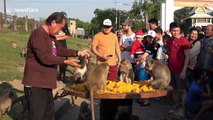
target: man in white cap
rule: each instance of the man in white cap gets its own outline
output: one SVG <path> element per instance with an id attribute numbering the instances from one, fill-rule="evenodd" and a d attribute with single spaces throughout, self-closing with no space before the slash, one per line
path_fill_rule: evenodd
<path id="1" fill-rule="evenodd" d="M 116 34 L 115 34 L 111 32 L 112 28 L 112 23 L 110 19 L 105 19 L 103 22 L 103 31 L 98 33 L 94 36 L 94 40 L 92 41 L 92 45 L 91 49 L 93 53 L 97 56 L 97 64 L 104 63 L 102 62 L 107 62 L 109 65 L 109 69 L 108 80 L 116 80 L 116 79 L 118 72 L 118 66 L 120 65 L 121 57 L 120 47 L 118 41 Z M 118 57 L 118 61 L 116 64 L 116 55 Z"/>

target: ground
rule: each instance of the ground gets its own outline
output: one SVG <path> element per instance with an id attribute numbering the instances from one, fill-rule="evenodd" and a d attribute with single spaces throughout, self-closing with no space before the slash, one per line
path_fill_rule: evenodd
<path id="1" fill-rule="evenodd" d="M 181 110 L 176 111 L 175 114 L 168 114 L 168 112 L 171 108 L 170 101 L 164 97 L 159 100 L 160 99 L 150 99 L 150 106 L 140 106 L 134 99 L 133 108 L 133 115 L 138 116 L 139 118 L 139 120 L 182 120 L 184 119 L 180 117 L 183 112 L 183 109 Z M 66 111 L 59 120 L 77 120 L 79 112 L 79 107 L 81 102 L 84 101 L 88 102 L 89 104 L 89 100 L 87 99 L 82 98 L 78 97 L 76 98 L 73 96 L 68 96 L 66 97 L 70 99 L 70 103 L 74 103 L 70 105 Z M 14 81 L 6 82 L 1 82 L 0 87 L 1 91 L 1 95 L 5 92 L 12 90 L 18 93 L 19 96 L 23 94 L 23 86 L 21 82 L 21 80 L 12 80 Z M 21 105 L 15 105 L 15 107 L 13 111 L 11 112 L 5 117 L 1 120 L 12 120 L 7 117 L 9 116 L 14 120 L 19 116 L 21 107 L 19 106 Z M 99 100 L 96 100 L 96 105 L 95 103 L 96 109 L 96 114 L 97 120 L 99 117 Z M 211 120 L 213 119 L 213 115 L 211 114 L 207 114 L 208 118 L 205 118 L 205 120 Z M 71 99 L 72 97 L 73 99 L 73 100 Z"/>

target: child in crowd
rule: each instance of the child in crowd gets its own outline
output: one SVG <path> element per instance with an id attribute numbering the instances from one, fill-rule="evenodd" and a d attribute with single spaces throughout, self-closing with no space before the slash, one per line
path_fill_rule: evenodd
<path id="1" fill-rule="evenodd" d="M 186 114 L 189 119 L 192 119 L 192 118 L 190 118 L 192 114 L 195 114 L 195 117 L 194 115 L 193 120 L 199 120 L 203 114 L 205 112 L 211 108 L 213 108 L 213 102 L 212 95 L 210 95 L 210 93 L 204 91 L 205 85 L 206 80 L 205 82 L 206 77 L 204 73 L 196 69 L 193 72 L 194 80 L 191 85 L 188 92 L 185 102 L 185 106 L 186 112 L 188 114 Z"/>
<path id="2" fill-rule="evenodd" d="M 136 33 L 135 40 L 132 45 L 131 52 L 131 58 L 133 58 L 137 59 L 138 58 L 143 54 L 144 50 L 144 46 L 142 42 L 143 33 L 142 30 L 138 30 Z"/>
<path id="3" fill-rule="evenodd" d="M 132 43 L 131 54 L 131 58 L 135 58 L 136 59 L 140 57 L 144 52 L 145 46 L 144 48 L 143 38 L 143 34 L 142 30 L 138 30 L 136 33 L 135 40 L 133 44 Z M 138 62 L 136 62 L 135 73 L 136 79 L 134 80 L 147 80 L 148 78 L 148 72 L 147 74 L 144 70 L 145 64 L 145 62 L 141 63 L 141 64 Z"/>

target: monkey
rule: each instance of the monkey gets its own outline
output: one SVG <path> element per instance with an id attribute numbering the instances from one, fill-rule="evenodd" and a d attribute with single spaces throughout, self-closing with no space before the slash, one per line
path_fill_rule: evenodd
<path id="1" fill-rule="evenodd" d="M 119 69 L 120 75 L 120 81 L 123 82 L 130 83 L 131 85 L 133 81 L 135 77 L 135 76 L 132 66 L 132 65 L 128 59 L 126 58 L 125 58 L 121 60 L 121 64 Z"/>
<path id="2" fill-rule="evenodd" d="M 90 96 L 90 101 L 92 102 L 90 102 L 92 114 L 92 120 L 95 120 L 94 105 L 94 92 L 97 92 L 99 90 L 104 89 L 102 90 L 106 89 L 107 79 L 109 67 L 108 63 L 100 63 L 100 64 L 96 66 L 92 69 L 88 71 L 88 75 L 87 80 L 85 84 L 86 89 L 89 90 Z"/>
<path id="3" fill-rule="evenodd" d="M 66 86 L 67 85 L 61 82 L 57 82 L 57 87 L 56 88 L 52 90 L 53 97 L 54 99 L 63 94 L 64 94 L 64 89 Z"/>
<path id="4" fill-rule="evenodd" d="M 10 46 L 13 48 L 17 48 L 19 46 L 13 41 L 11 41 Z"/>
<path id="5" fill-rule="evenodd" d="M 91 120 L 92 118 L 90 110 L 88 106 L 88 103 L 85 101 L 83 101 L 80 106 L 79 114 L 78 119 L 79 120 Z"/>
<path id="6" fill-rule="evenodd" d="M 77 81 L 77 83 L 82 81 L 83 79 L 83 77 L 85 73 L 87 70 L 87 66 L 88 60 L 85 58 L 81 56 L 77 59 L 81 62 L 78 63 L 82 66 L 79 68 L 75 68 L 74 71 L 74 75 L 73 76 L 76 83 Z"/>
<path id="7" fill-rule="evenodd" d="M 88 75 L 96 66 L 96 64 L 94 62 L 90 61 L 89 61 L 87 65 L 87 69 L 83 76 L 83 81 L 86 81 L 88 77 Z"/>
<path id="8" fill-rule="evenodd" d="M 24 47 L 22 50 L 21 54 L 20 52 L 21 58 L 22 56 L 25 60 L 27 57 L 27 47 Z"/>
<path id="9" fill-rule="evenodd" d="M 145 69 L 151 76 L 149 85 L 150 84 L 153 88 L 158 89 L 167 89 L 170 83 L 171 79 L 171 74 L 169 69 L 166 65 L 159 61 L 152 59 L 150 59 L 146 61 Z"/>
<path id="10" fill-rule="evenodd" d="M 15 98 L 16 100 L 17 96 L 14 92 L 10 91 L 10 92 L 6 94 L 0 98 L 0 120 L 1 118 L 5 113 L 10 111 L 12 106 L 12 104 Z"/>

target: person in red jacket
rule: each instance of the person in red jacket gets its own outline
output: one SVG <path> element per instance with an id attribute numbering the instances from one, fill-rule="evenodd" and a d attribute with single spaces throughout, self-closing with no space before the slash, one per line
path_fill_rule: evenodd
<path id="1" fill-rule="evenodd" d="M 143 33 L 142 30 L 138 30 L 136 33 L 135 40 L 132 45 L 131 52 L 131 57 L 137 59 L 138 58 L 143 54 L 144 50 L 144 46 L 142 42 Z"/>

